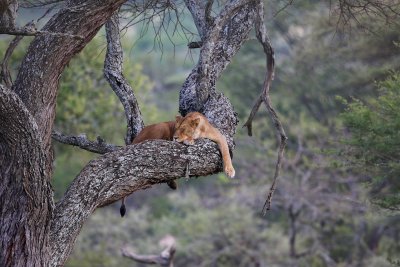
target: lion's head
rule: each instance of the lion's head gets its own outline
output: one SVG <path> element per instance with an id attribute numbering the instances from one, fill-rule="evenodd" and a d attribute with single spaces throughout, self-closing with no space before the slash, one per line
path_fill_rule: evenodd
<path id="1" fill-rule="evenodd" d="M 176 116 L 176 120 L 175 131 L 173 139 L 178 142 L 182 142 L 188 145 L 193 145 L 194 143 L 194 139 L 198 138 L 198 133 L 197 129 L 201 119 L 200 117 L 196 116 L 196 114 L 192 115 L 193 114 L 188 114 L 186 117 Z"/>

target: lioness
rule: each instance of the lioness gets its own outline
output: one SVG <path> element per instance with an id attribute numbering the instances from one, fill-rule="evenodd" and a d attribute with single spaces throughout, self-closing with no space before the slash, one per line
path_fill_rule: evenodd
<path id="1" fill-rule="evenodd" d="M 142 130 L 132 141 L 131 144 L 137 144 L 147 140 L 152 140 L 159 139 L 172 141 L 175 130 L 175 121 L 169 121 L 167 122 L 163 122 L 146 126 Z M 125 201 L 125 196 L 122 200 L 120 210 L 120 214 L 122 218 L 126 212 Z M 168 181 L 167 184 L 171 189 L 177 189 L 177 185 L 175 181 Z"/>
<path id="2" fill-rule="evenodd" d="M 223 161 L 224 171 L 229 177 L 233 178 L 235 175 L 235 171 L 232 164 L 230 155 L 229 150 L 225 136 L 221 134 L 219 130 L 210 124 L 205 116 L 198 112 L 189 112 L 185 117 L 177 116 L 176 119 L 175 131 L 173 139 L 178 142 L 182 142 L 188 145 L 193 145 L 195 139 L 202 138 L 207 138 L 217 143 L 221 152 Z"/>

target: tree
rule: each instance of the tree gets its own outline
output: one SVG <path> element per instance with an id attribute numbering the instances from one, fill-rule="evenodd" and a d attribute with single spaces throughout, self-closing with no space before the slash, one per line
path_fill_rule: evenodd
<path id="1" fill-rule="evenodd" d="M 0 197 L 1 201 L 0 218 L 0 266 L 62 266 L 71 252 L 75 240 L 82 226 L 95 209 L 112 203 L 135 191 L 182 177 L 189 162 L 191 176 L 202 176 L 221 171 L 222 163 L 216 144 L 206 140 L 200 140 L 193 146 L 188 147 L 174 142 L 154 141 L 132 146 L 120 147 L 106 143 L 101 137 L 92 142 L 84 136 L 68 136 L 62 133 L 53 132 L 59 77 L 71 58 L 82 50 L 106 22 L 107 51 L 104 69 L 105 76 L 124 107 L 127 123 L 126 145 L 143 128 L 143 121 L 132 89 L 122 75 L 122 54 L 119 42 L 118 10 L 127 0 L 110 1 L 81 0 L 61 1 L 36 1 L 42 5 L 63 3 L 41 30 L 37 30 L 34 22 L 20 28 L 15 23 L 18 1 L 4 1 L 0 1 L 0 33 L 18 35 L 7 51 L 2 65 L 1 78 L 5 85 L 0 85 L 0 172 L 1 176 Z M 185 81 L 180 91 L 179 110 L 183 116 L 191 111 L 201 111 L 226 137 L 231 148 L 234 148 L 233 136 L 238 122 L 232 106 L 227 98 L 215 89 L 216 81 L 245 41 L 255 25 L 256 37 L 262 45 L 267 59 L 267 69 L 263 89 L 246 124 L 251 135 L 251 121 L 261 104 L 265 103 L 279 134 L 280 140 L 279 156 L 274 181 L 277 177 L 285 145 L 286 136 L 271 103 L 269 91 L 274 72 L 273 52 L 264 25 L 263 2 L 259 0 L 214 1 L 188 0 L 176 3 L 170 0 L 158 1 L 152 0 L 143 6 L 134 1 L 128 1 L 137 13 L 147 9 L 177 11 L 177 5 L 185 6 L 192 15 L 200 40 L 191 44 L 191 48 L 201 48 L 199 60 Z M 50 182 L 53 174 L 52 138 L 102 155 L 85 166 L 59 202 L 55 203 Z M 13 82 L 7 70 L 7 59 L 21 37 L 26 35 L 35 36 L 27 51 L 16 78 Z M 273 182 L 267 203 L 269 204 L 275 188 Z M 25 5 L 35 1 L 24 1 Z"/>
<path id="2" fill-rule="evenodd" d="M 119 31 L 117 11 L 125 1 L 75 1 L 67 2 L 46 24 L 42 30 L 36 30 L 33 24 L 18 29 L 15 23 L 17 1 L 2 1 L 1 18 L 10 22 L 1 24 L 0 33 L 19 35 L 10 47 L 4 61 L 23 35 L 35 35 L 27 51 L 15 81 L 11 81 L 4 63 L 2 70 L 2 78 L 6 85 L 0 85 L 0 113 L 1 127 L 0 131 L 1 215 L 0 265 L 5 266 L 62 266 L 70 253 L 77 235 L 85 221 L 95 209 L 112 203 L 137 190 L 184 176 L 186 166 L 190 162 L 190 176 L 202 176 L 221 171 L 221 158 L 216 144 L 206 140 L 201 140 L 191 147 L 173 142 L 159 141 L 148 142 L 135 146 L 120 147 L 108 144 L 100 138 L 93 142 L 83 136 L 73 137 L 52 131 L 55 115 L 55 107 L 60 74 L 73 56 L 83 49 L 107 21 L 107 52 L 104 69 L 105 76 L 124 107 L 128 125 L 125 140 L 126 145 L 142 129 L 143 123 L 133 91 L 122 75 L 122 54 L 119 42 Z M 215 18 L 211 14 L 213 1 L 194 1 L 188 0 L 184 2 L 192 15 L 201 39 L 201 49 L 199 61 L 182 86 L 179 103 L 179 112 L 184 115 L 191 111 L 202 111 L 227 138 L 230 147 L 234 147 L 233 137 L 237 123 L 236 115 L 228 99 L 215 89 L 216 81 L 248 36 L 256 21 L 260 40 L 271 55 L 272 50 L 268 45 L 263 26 L 263 4 L 259 1 L 244 0 L 227 2 Z M 53 169 L 52 137 L 57 140 L 83 148 L 103 155 L 89 163 L 74 180 L 60 202 L 54 203 L 51 181 Z M 152 1 L 164 8 L 174 8 L 169 1 Z M 175 163 L 172 169 L 169 162 Z M 262 95 L 267 97 L 267 92 Z"/>

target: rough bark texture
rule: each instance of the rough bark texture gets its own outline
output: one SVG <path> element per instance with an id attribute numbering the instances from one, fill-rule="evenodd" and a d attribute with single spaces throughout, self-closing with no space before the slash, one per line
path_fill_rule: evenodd
<path id="1" fill-rule="evenodd" d="M 0 120 L 1 124 L 0 131 L 0 170 L 1 174 L 0 185 L 0 197 L 1 201 L 0 212 L 0 266 L 47 266 L 43 264 L 48 260 L 48 236 L 53 207 L 53 196 L 51 186 L 46 178 L 48 174 L 44 168 L 46 159 L 41 143 L 38 127 L 31 115 L 17 95 L 7 88 L 0 85 Z"/>
<path id="2" fill-rule="evenodd" d="M 82 134 L 77 136 L 73 136 L 65 135 L 57 131 L 53 131 L 52 138 L 58 142 L 70 145 L 77 146 L 88 151 L 100 154 L 103 154 L 114 151 L 122 147 L 120 146 L 106 143 L 104 139 L 102 139 L 99 135 L 96 140 L 97 141 L 90 141 L 85 134 Z"/>
<path id="3" fill-rule="evenodd" d="M 253 28 L 256 11 L 253 1 L 249 0 L 242 0 L 229 2 L 211 24 L 197 22 L 204 20 L 205 5 L 195 4 L 199 1 L 184 1 L 191 12 L 197 27 L 205 39 L 201 49 L 199 61 L 187 78 L 180 92 L 179 107 L 180 114 L 184 115 L 192 111 L 198 111 L 204 114 L 214 126 L 218 128 L 227 138 L 228 144 L 231 148 L 234 146 L 233 137 L 238 122 L 237 117 L 229 100 L 221 93 L 215 90 L 216 81 L 220 76 L 232 58 L 238 51 L 243 43 L 247 38 L 251 29 Z"/>
<path id="4" fill-rule="evenodd" d="M 134 138 L 143 129 L 144 125 L 138 103 L 131 86 L 129 84 L 124 77 L 122 72 L 123 58 L 123 53 L 120 41 L 119 20 L 118 15 L 116 12 L 106 24 L 107 48 L 104 70 L 104 74 L 111 86 L 113 90 L 120 100 L 124 108 L 127 122 L 127 133 L 125 139 L 125 144 L 130 144 Z"/>
<path id="5" fill-rule="evenodd" d="M 16 0 L 0 0 L 0 32 L 4 29 L 14 29 L 15 27 L 15 22 L 18 6 L 18 1 Z"/>

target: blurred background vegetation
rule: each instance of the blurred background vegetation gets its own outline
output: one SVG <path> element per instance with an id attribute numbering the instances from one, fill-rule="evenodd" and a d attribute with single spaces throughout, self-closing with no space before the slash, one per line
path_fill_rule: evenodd
<path id="1" fill-rule="evenodd" d="M 254 122 L 254 137 L 248 137 L 245 130 L 239 127 L 236 136 L 236 148 L 233 159 L 237 174 L 233 181 L 221 174 L 203 178 L 178 181 L 179 189 L 173 192 L 163 184 L 128 197 L 127 217 L 119 218 L 119 203 L 98 210 L 85 225 L 76 243 L 74 251 L 66 265 L 70 267 L 87 266 L 145 266 L 120 256 L 120 247 L 127 244 L 142 254 L 158 254 L 161 250 L 157 243 L 164 235 L 171 234 L 178 240 L 175 266 L 387 266 L 400 265 L 400 46 L 400 27 L 397 22 L 390 24 L 367 17 L 361 18 L 362 26 L 358 24 L 341 27 L 337 24 L 338 18 L 320 1 L 300 0 L 280 11 L 279 1 L 266 1 L 268 28 L 276 54 L 277 68 L 271 95 L 289 138 L 281 175 L 270 212 L 263 218 L 260 213 L 273 175 L 277 145 L 275 131 L 265 110 L 261 109 Z M 139 23 L 123 32 L 125 59 L 124 73 L 135 91 L 146 124 L 173 119 L 178 111 L 178 96 L 181 85 L 197 59 L 198 51 L 187 49 L 188 39 L 181 34 L 158 36 L 162 50 L 150 29 L 145 35 Z M 106 44 L 104 32 L 100 34 L 71 62 L 61 78 L 57 106 L 56 129 L 68 134 L 86 133 L 93 140 L 98 134 L 109 142 L 122 145 L 126 128 L 122 106 L 103 77 L 102 71 Z M 261 89 L 265 70 L 265 61 L 261 46 L 253 37 L 242 48 L 218 82 L 217 87 L 231 99 L 242 125 Z M 54 187 L 56 198 L 61 198 L 65 190 L 84 165 L 97 155 L 70 146 L 54 143 L 56 157 Z M 31 39 L 26 37 L 13 55 L 11 65 L 14 75 Z M 195 30 L 188 15 L 182 19 L 188 29 Z M 1 39 L 0 50 L 4 52 L 10 39 Z"/>

